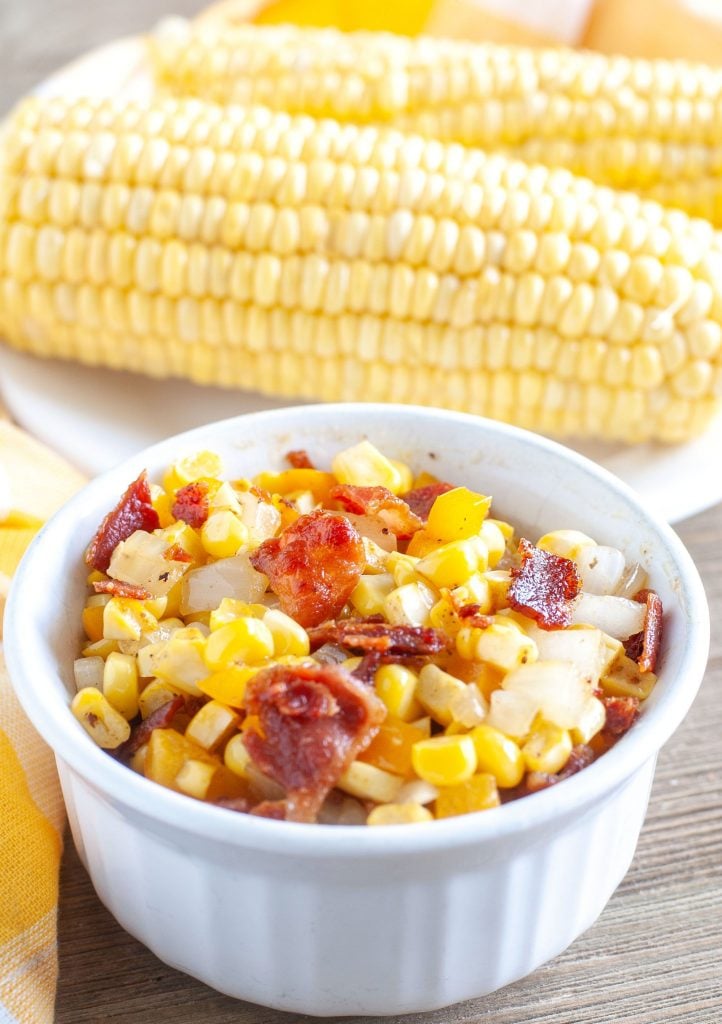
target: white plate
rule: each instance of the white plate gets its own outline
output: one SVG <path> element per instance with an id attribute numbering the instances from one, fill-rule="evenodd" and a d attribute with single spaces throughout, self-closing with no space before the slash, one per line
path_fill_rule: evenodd
<path id="1" fill-rule="evenodd" d="M 36 359 L 4 349 L 0 350 L 0 389 L 5 403 L 18 422 L 90 474 L 102 472 L 138 450 L 169 435 L 214 420 L 256 410 L 283 406 L 286 402 L 252 393 L 202 387 L 178 379 L 160 382 L 137 375 Z M 671 522 L 678 522 L 722 500 L 722 474 L 719 469 L 722 446 L 722 415 L 702 438 L 674 447 L 651 444 L 629 447 L 598 442 L 571 445 L 621 477 L 641 494 L 646 502 Z M 137 38 L 126 38 L 92 52 L 42 83 L 36 90 L 41 95 L 122 95 L 139 99 L 150 92 L 150 76 L 144 60 L 142 42 Z"/>

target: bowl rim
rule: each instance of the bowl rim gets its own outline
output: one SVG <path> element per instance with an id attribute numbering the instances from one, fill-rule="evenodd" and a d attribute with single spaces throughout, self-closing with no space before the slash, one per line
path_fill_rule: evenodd
<path id="1" fill-rule="evenodd" d="M 674 530 L 645 507 L 633 490 L 605 469 L 555 441 L 511 425 L 465 413 L 407 405 L 375 403 L 336 403 L 287 407 L 236 416 L 177 434 L 145 449 L 90 482 L 44 525 L 32 542 L 13 579 L 6 607 L 4 649 L 11 681 L 24 711 L 53 752 L 87 783 L 111 801 L 140 816 L 150 827 L 164 825 L 205 840 L 274 853 L 317 858 L 401 856 L 470 846 L 503 839 L 565 817 L 608 795 L 658 752 L 686 715 L 701 683 L 707 663 L 710 634 L 709 613 L 704 589 L 694 562 Z M 113 759 L 80 730 L 68 707 L 67 716 L 57 717 L 43 700 L 49 665 L 42 655 L 42 636 L 33 624 L 45 551 L 71 530 L 80 508 L 107 495 L 113 499 L 144 464 L 153 474 L 168 454 L 199 441 L 209 445 L 214 432 L 258 426 L 262 430 L 283 426 L 284 418 L 301 415 L 324 424 L 339 422 L 344 413 L 362 409 L 372 432 L 374 419 L 442 420 L 525 444 L 562 460 L 579 473 L 594 477 L 646 522 L 672 560 L 688 612 L 687 641 L 676 678 L 686 684 L 673 686 L 618 744 L 582 772 L 556 786 L 503 806 L 494 813 L 484 812 L 418 824 L 411 829 L 391 825 L 383 829 L 277 822 L 228 811 L 187 797 L 151 782 Z"/>

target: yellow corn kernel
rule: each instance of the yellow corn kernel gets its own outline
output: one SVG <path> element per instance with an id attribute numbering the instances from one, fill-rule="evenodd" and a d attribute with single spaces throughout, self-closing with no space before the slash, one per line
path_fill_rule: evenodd
<path id="1" fill-rule="evenodd" d="M 367 825 L 375 826 L 388 825 L 401 825 L 433 821 L 433 814 L 421 804 L 410 802 L 396 803 L 382 804 L 374 808 L 367 817 Z"/>
<path id="2" fill-rule="evenodd" d="M 105 659 L 111 652 L 119 650 L 118 641 L 112 640 L 101 639 L 83 647 L 81 652 L 83 657 L 87 658 L 98 657 Z"/>
<path id="3" fill-rule="evenodd" d="M 477 536 L 487 515 L 491 505 L 491 498 L 472 491 L 464 487 L 456 487 L 438 496 L 430 509 L 427 526 L 428 532 L 447 542 L 460 540 Z"/>
<path id="4" fill-rule="evenodd" d="M 137 659 L 139 673 L 145 677 L 154 675 L 166 680 L 184 692 L 194 695 L 200 695 L 199 682 L 208 676 L 208 670 L 204 658 L 205 638 L 200 631 L 193 629 L 177 630 L 170 640 L 142 648 L 138 653 Z"/>
<path id="5" fill-rule="evenodd" d="M 426 555 L 416 564 L 416 571 L 438 587 L 453 588 L 463 585 L 477 572 L 486 570 L 488 562 L 488 555 L 483 541 L 478 536 L 446 543 Z"/>
<path id="6" fill-rule="evenodd" d="M 175 787 L 187 795 L 203 800 L 207 795 L 218 766 L 210 763 L 191 758 L 183 763 L 175 778 Z"/>
<path id="7" fill-rule="evenodd" d="M 132 754 L 128 762 L 131 769 L 137 773 L 143 775 L 145 774 L 145 764 L 147 756 L 148 744 L 144 743 Z"/>
<path id="8" fill-rule="evenodd" d="M 374 678 L 375 691 L 385 705 L 389 715 L 405 722 L 412 722 L 422 714 L 422 708 L 415 695 L 418 678 L 414 672 L 403 666 L 397 664 L 381 665 L 376 672 Z"/>
<path id="9" fill-rule="evenodd" d="M 488 518 L 485 522 L 492 524 L 498 528 L 507 542 L 513 539 L 514 535 L 514 527 L 509 523 L 505 521 L 492 518 Z"/>
<path id="10" fill-rule="evenodd" d="M 424 733 L 425 738 L 429 738 L 431 735 L 432 720 L 430 716 L 424 716 L 413 720 L 410 724 L 414 725 L 418 729 Z"/>
<path id="11" fill-rule="evenodd" d="M 451 637 L 455 636 L 458 631 L 461 627 L 462 621 L 459 617 L 457 612 L 455 603 L 452 599 L 448 590 L 444 589 L 440 599 L 431 609 L 429 615 L 429 621 L 431 626 L 442 631 Z"/>
<path id="12" fill-rule="evenodd" d="M 262 664 L 254 666 L 233 665 L 214 673 L 199 681 L 198 686 L 202 692 L 223 704 L 236 708 L 242 708 L 247 683 L 258 671 L 267 666 Z"/>
<path id="13" fill-rule="evenodd" d="M 410 468 L 407 464 L 395 459 L 389 459 L 392 466 L 396 469 L 400 476 L 399 488 L 397 493 L 401 494 L 405 494 L 413 488 L 413 474 Z"/>
<path id="14" fill-rule="evenodd" d="M 486 547 L 488 567 L 493 570 L 500 560 L 504 555 L 506 550 L 506 538 L 497 521 L 488 519 L 481 524 L 480 537 Z"/>
<path id="15" fill-rule="evenodd" d="M 249 530 L 232 511 L 222 509 L 211 513 L 201 529 L 201 542 L 205 550 L 212 558 L 219 559 L 233 557 L 249 541 Z"/>
<path id="16" fill-rule="evenodd" d="M 444 542 L 424 528 L 415 532 L 408 544 L 406 554 L 420 559 L 437 549 Z"/>
<path id="17" fill-rule="evenodd" d="M 415 582 L 396 588 L 390 592 L 384 600 L 383 613 L 389 622 L 393 625 L 403 625 L 426 626 L 429 622 L 430 611 L 437 600 L 437 594 L 426 584 L 419 582 Z"/>
<path id="18" fill-rule="evenodd" d="M 172 508 L 174 500 L 172 495 L 167 493 L 163 488 L 155 484 L 151 484 L 151 499 L 153 507 L 158 515 L 161 528 L 168 527 L 174 522 L 174 518 L 172 514 Z"/>
<path id="19" fill-rule="evenodd" d="M 245 745 L 243 735 L 239 732 L 229 740 L 224 750 L 224 764 L 239 777 L 246 778 L 248 769 L 252 762 L 250 755 Z"/>
<path id="20" fill-rule="evenodd" d="M 157 620 L 160 620 L 166 614 L 168 601 L 166 595 L 160 595 L 160 596 L 143 601 L 144 608 Z"/>
<path id="21" fill-rule="evenodd" d="M 472 738 L 467 734 L 449 736 L 438 736 L 416 742 L 412 749 L 412 765 L 418 777 L 436 786 L 456 786 L 470 779 L 476 770 L 477 764 L 475 747 Z"/>
<path id="22" fill-rule="evenodd" d="M 470 735 L 474 743 L 479 770 L 492 774 L 500 787 L 509 788 L 516 786 L 521 782 L 525 771 L 525 761 L 519 746 L 512 740 L 496 729 L 485 724 L 482 724 L 473 729 Z"/>
<path id="23" fill-rule="evenodd" d="M 165 618 L 177 618 L 180 614 L 180 608 L 183 591 L 183 582 L 182 577 L 175 582 L 166 595 L 167 603 L 165 613 Z"/>
<path id="24" fill-rule="evenodd" d="M 402 586 L 408 583 L 419 581 L 420 577 L 416 569 L 419 559 L 408 554 L 404 554 L 397 551 L 389 553 L 386 563 L 386 570 L 392 575 L 395 586 Z"/>
<path id="25" fill-rule="evenodd" d="M 100 691 L 92 687 L 86 687 L 76 693 L 71 704 L 72 713 L 97 745 L 105 749 L 116 749 L 130 737 L 130 724 L 110 703 Z"/>
<path id="26" fill-rule="evenodd" d="M 366 574 L 384 574 L 387 570 L 387 564 L 389 553 L 377 543 L 368 537 L 363 536 L 362 541 L 364 549 L 365 566 L 364 570 Z"/>
<path id="27" fill-rule="evenodd" d="M 143 602 L 128 598 L 112 597 L 105 605 L 103 611 L 103 638 L 109 640 L 138 640 L 143 632 L 151 632 L 158 627 L 157 619 L 146 608 Z"/>
<path id="28" fill-rule="evenodd" d="M 200 708 L 190 721 L 185 731 L 185 736 L 198 744 L 206 750 L 213 751 L 225 741 L 236 729 L 239 723 L 238 715 L 229 707 L 215 700 L 211 700 Z"/>
<path id="29" fill-rule="evenodd" d="M 584 703 L 576 725 L 571 731 L 572 744 L 586 744 L 605 727 L 606 719 L 606 711 L 603 703 L 594 696 L 590 696 Z"/>
<path id="30" fill-rule="evenodd" d="M 492 611 L 491 588 L 485 573 L 474 573 L 464 585 L 454 588 L 452 592 L 453 603 L 458 607 L 470 604 L 474 604 L 479 606 L 478 610 L 480 614 L 488 614 Z"/>
<path id="31" fill-rule="evenodd" d="M 185 522 L 179 521 L 155 533 L 162 538 L 167 547 L 177 545 L 190 556 L 193 562 L 204 564 L 206 558 L 205 551 L 197 532 Z"/>
<path id="32" fill-rule="evenodd" d="M 455 677 L 444 671 L 434 664 L 428 663 L 421 669 L 415 691 L 416 700 L 431 717 L 441 725 L 446 726 L 450 725 L 453 719 L 452 704 L 455 699 L 461 697 L 465 694 L 467 684 Z"/>
<path id="33" fill-rule="evenodd" d="M 223 598 L 217 608 L 209 613 L 209 627 L 212 633 L 221 627 L 242 617 L 249 617 L 263 618 L 269 609 L 265 605 L 249 603 L 232 598 Z"/>
<path id="34" fill-rule="evenodd" d="M 256 663 L 272 657 L 274 650 L 274 640 L 271 631 L 263 621 L 247 616 L 243 616 L 219 628 L 210 634 L 205 647 L 205 655 L 206 663 L 211 670 L 217 671 L 228 667 L 237 661 Z"/>
<path id="35" fill-rule="evenodd" d="M 559 556 L 574 560 L 580 555 L 585 548 L 592 546 L 597 546 L 594 540 L 580 531 L 572 530 L 557 530 L 544 535 L 537 542 L 536 546 L 544 550 Z"/>
<path id="36" fill-rule="evenodd" d="M 499 806 L 500 801 L 495 777 L 489 773 L 479 773 L 471 777 L 468 781 L 456 786 L 442 788 L 435 802 L 435 816 L 439 819 L 487 810 Z"/>
<path id="37" fill-rule="evenodd" d="M 554 774 L 560 771 L 567 762 L 573 746 L 569 731 L 543 720 L 534 726 L 528 738 L 521 749 L 527 769 L 531 771 Z"/>
<path id="38" fill-rule="evenodd" d="M 332 463 L 332 471 L 339 483 L 361 486 L 383 486 L 395 494 L 401 493 L 405 481 L 404 476 L 387 457 L 382 454 L 373 444 L 366 440 L 337 454 Z"/>
<path id="39" fill-rule="evenodd" d="M 508 592 L 511 582 L 511 576 L 509 570 L 491 570 L 484 573 L 484 578 L 488 586 L 489 599 L 490 603 L 490 610 L 497 611 L 508 606 Z"/>
<path id="40" fill-rule="evenodd" d="M 385 600 L 395 588 L 394 577 L 389 573 L 373 575 L 362 575 L 350 596 L 349 601 L 360 615 L 367 616 L 383 613 Z"/>
<path id="41" fill-rule="evenodd" d="M 256 486 L 269 493 L 286 496 L 296 494 L 300 492 L 309 492 L 313 495 L 314 503 L 327 505 L 329 501 L 331 488 L 336 485 L 336 479 L 333 474 L 314 469 L 294 469 L 277 472 L 262 472 L 256 476 L 254 482 Z"/>
<path id="42" fill-rule="evenodd" d="M 200 746 L 173 729 L 153 729 L 148 745 L 148 750 L 145 761 L 145 774 L 147 778 L 174 790 L 179 790 L 176 779 L 184 764 L 189 760 L 195 760 L 216 767 L 220 766 L 219 760 Z"/>
<path id="43" fill-rule="evenodd" d="M 166 472 L 163 478 L 163 486 L 166 491 L 171 493 L 192 482 L 205 478 L 218 478 L 222 472 L 222 461 L 219 455 L 210 451 L 202 451 L 183 458 L 172 464 Z"/>
<path id="44" fill-rule="evenodd" d="M 87 601 L 82 613 L 82 624 L 88 639 L 92 642 L 97 642 L 103 639 L 103 630 L 104 608 L 108 601 L 108 595 L 92 595 Z M 104 600 L 96 600 L 96 598 L 107 598 Z"/>
<path id="45" fill-rule="evenodd" d="M 273 639 L 273 657 L 280 658 L 285 656 L 304 657 L 309 656 L 310 648 L 310 643 L 308 635 L 305 629 L 291 617 L 277 609 L 268 609 L 263 616 L 262 622 L 269 630 Z"/>
<path id="46" fill-rule="evenodd" d="M 113 652 L 109 655 L 105 663 L 103 674 L 103 693 L 113 707 L 123 715 L 127 720 L 131 720 L 138 714 L 139 706 L 138 675 L 135 656 Z"/>
<path id="47" fill-rule="evenodd" d="M 483 661 L 502 671 L 507 672 L 520 665 L 531 663 L 537 659 L 538 654 L 535 642 L 511 621 L 507 622 L 497 619 L 486 628 L 472 627 L 463 627 L 456 636 L 456 646 L 459 654 L 468 660 Z"/>
<path id="48" fill-rule="evenodd" d="M 370 800 L 376 803 L 393 803 L 404 781 L 401 777 L 369 764 L 359 761 L 353 761 L 339 779 L 337 783 L 337 787 L 347 793 L 360 799 Z"/>
<path id="49" fill-rule="evenodd" d="M 620 697 L 625 696 L 632 696 L 642 700 L 647 699 L 656 684 L 657 678 L 653 673 L 641 673 L 636 662 L 621 653 L 601 678 L 600 686 L 606 696 Z"/>
<path id="50" fill-rule="evenodd" d="M 164 680 L 154 679 L 143 688 L 138 697 L 138 702 L 141 716 L 144 720 L 155 711 L 177 697 L 183 695 L 183 691 Z"/>

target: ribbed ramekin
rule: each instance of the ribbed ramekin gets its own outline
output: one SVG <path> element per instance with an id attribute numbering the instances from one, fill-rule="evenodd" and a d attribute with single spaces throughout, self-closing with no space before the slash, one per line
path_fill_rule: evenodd
<path id="1" fill-rule="evenodd" d="M 12 680 L 25 710 L 56 756 L 74 840 L 100 898 L 123 926 L 169 964 L 230 995 L 285 1010 L 317 1015 L 390 1014 L 424 1011 L 487 993 L 521 977 L 561 951 L 597 918 L 631 862 L 647 804 L 657 752 L 685 716 L 703 676 L 709 646 L 709 618 L 703 589 L 693 562 L 674 532 L 644 507 L 632 491 L 599 467 L 553 442 L 505 425 L 451 412 L 382 405 L 324 405 L 259 413 L 209 425 L 154 446 L 88 485 L 41 531 L 18 569 L 6 611 L 5 649 Z M 94 745 L 68 710 L 85 588 L 83 550 L 101 518 L 142 467 L 155 476 L 180 455 L 203 448 L 218 450 L 235 477 L 282 464 L 286 450 L 305 447 L 320 464 L 365 436 L 395 458 L 494 495 L 497 514 L 523 526 L 532 539 L 552 528 L 575 527 L 643 562 L 666 607 L 665 637 L 657 686 L 633 729 L 599 761 L 559 786 L 491 811 L 427 824 L 369 829 L 291 824 L 254 818 L 205 805 L 155 785 L 117 763 Z"/>

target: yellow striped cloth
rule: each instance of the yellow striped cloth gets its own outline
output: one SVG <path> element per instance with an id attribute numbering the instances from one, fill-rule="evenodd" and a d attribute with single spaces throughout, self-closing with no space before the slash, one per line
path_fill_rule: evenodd
<path id="1" fill-rule="evenodd" d="M 24 715 L 11 688 L 0 649 L 0 1024 L 49 1024 L 53 1021 L 57 968 L 56 929 L 59 866 L 65 817 L 53 757 Z M 65 462 L 7 422 L 0 422 L 0 621 L 10 578 L 25 548 L 45 519 L 84 482 L 80 474 Z"/>

